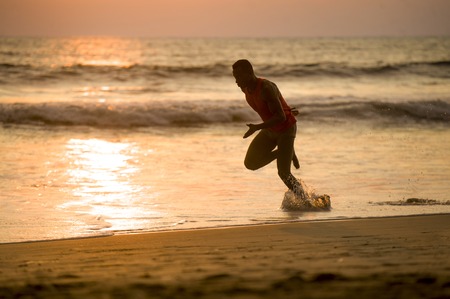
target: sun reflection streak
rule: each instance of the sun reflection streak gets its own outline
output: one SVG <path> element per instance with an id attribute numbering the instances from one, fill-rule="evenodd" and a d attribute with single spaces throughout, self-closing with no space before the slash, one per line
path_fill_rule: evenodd
<path id="1" fill-rule="evenodd" d="M 160 214 L 153 210 L 150 202 L 146 204 L 138 201 L 142 201 L 142 194 L 146 194 L 145 200 L 152 199 L 150 192 L 146 192 L 149 186 L 143 186 L 134 182 L 133 178 L 140 170 L 136 163 L 133 163 L 133 153 L 136 149 L 133 144 L 118 142 L 112 142 L 96 139 L 70 139 L 66 145 L 67 149 L 66 156 L 70 162 L 67 172 L 69 178 L 68 183 L 74 188 L 70 189 L 74 199 L 60 206 L 64 209 L 69 209 L 78 213 L 92 216 L 93 221 L 91 230 L 107 229 L 117 231 L 139 229 L 142 221 L 147 222 Z"/>

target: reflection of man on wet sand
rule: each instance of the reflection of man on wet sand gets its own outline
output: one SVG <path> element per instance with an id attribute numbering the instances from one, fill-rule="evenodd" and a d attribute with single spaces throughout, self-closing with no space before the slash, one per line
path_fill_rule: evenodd
<path id="1" fill-rule="evenodd" d="M 245 94 L 246 99 L 248 103 L 259 115 L 263 122 L 258 124 L 248 124 L 248 130 L 244 135 L 244 139 L 250 136 L 259 130 L 259 132 L 249 146 L 244 163 L 246 167 L 251 170 L 257 170 L 276 160 L 277 162 L 278 175 L 287 187 L 299 198 L 306 199 L 304 191 L 297 179 L 291 174 L 291 160 L 295 167 L 300 168 L 299 163 L 294 151 L 294 142 L 297 128 L 295 115 L 298 114 L 297 110 L 290 108 L 287 104 L 276 85 L 272 82 L 268 80 L 256 77 L 251 64 L 248 60 L 240 60 L 233 64 L 233 74 L 237 84 Z"/>

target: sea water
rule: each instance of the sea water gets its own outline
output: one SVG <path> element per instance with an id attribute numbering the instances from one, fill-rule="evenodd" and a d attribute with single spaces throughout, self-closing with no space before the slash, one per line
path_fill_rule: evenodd
<path id="1" fill-rule="evenodd" d="M 96 236 L 125 233 L 332 219 L 450 213 L 450 38 L 186 39 L 85 38 L 0 38 L 0 243 Z M 299 108 L 297 140 L 294 145 L 302 167 L 292 173 L 317 193 L 330 195 L 332 210 L 325 212 L 284 211 L 280 208 L 286 188 L 278 177 L 275 163 L 257 171 L 246 170 L 242 162 L 252 138 L 242 139 L 247 123 L 259 122 L 257 115 L 248 107 L 231 74 L 231 64 L 239 58 L 248 58 L 253 62 L 257 75 L 275 82 L 290 105 Z"/>

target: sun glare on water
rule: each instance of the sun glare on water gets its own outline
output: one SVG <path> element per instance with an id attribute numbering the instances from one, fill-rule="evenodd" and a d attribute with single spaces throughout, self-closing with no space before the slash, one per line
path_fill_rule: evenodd
<path id="1" fill-rule="evenodd" d="M 125 42 L 124 40 L 112 38 L 100 38 L 96 39 L 77 39 L 71 40 L 72 48 L 75 49 L 74 57 L 77 57 L 77 61 L 70 62 L 88 66 L 107 66 L 122 67 L 126 68 L 138 63 L 141 56 L 140 47 L 136 47 L 136 45 L 130 41 Z"/>
<path id="2" fill-rule="evenodd" d="M 140 196 L 146 188 L 151 190 L 151 186 L 141 186 L 133 181 L 133 177 L 139 170 L 138 164 L 133 161 L 133 151 L 136 150 L 132 144 L 119 142 L 112 142 L 96 139 L 70 139 L 66 145 L 67 149 L 66 156 L 70 162 L 67 172 L 69 185 L 74 187 L 70 189 L 73 200 L 65 203 L 61 208 L 74 210 L 78 213 L 90 216 L 95 219 L 107 222 L 110 229 L 117 231 L 130 230 L 136 227 L 136 222 L 147 221 L 158 214 L 151 209 L 151 205 L 149 201 L 149 209 L 142 209 L 142 203 L 134 206 L 133 202 L 141 200 Z M 108 227 L 101 227 L 96 229 L 103 229 Z"/>

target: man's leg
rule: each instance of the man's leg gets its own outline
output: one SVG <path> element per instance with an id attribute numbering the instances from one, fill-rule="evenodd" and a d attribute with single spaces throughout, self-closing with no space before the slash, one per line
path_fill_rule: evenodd
<path id="1" fill-rule="evenodd" d="M 277 158 L 277 152 L 273 151 L 277 144 L 276 140 L 270 137 L 270 133 L 265 130 L 261 130 L 253 140 L 248 148 L 244 163 L 247 169 L 252 170 L 256 170 L 261 168 L 265 166 L 270 163 Z"/>
<path id="2" fill-rule="evenodd" d="M 292 160 L 293 164 L 296 169 L 300 169 L 300 165 L 297 155 L 296 157 L 295 149 L 293 152 L 293 156 Z"/>
<path id="3" fill-rule="evenodd" d="M 306 199 L 304 191 L 297 179 L 292 175 L 291 170 L 291 164 L 294 154 L 294 144 L 296 131 L 296 127 L 295 125 L 287 131 L 280 135 L 278 142 L 277 165 L 278 170 L 278 174 L 287 187 L 291 190 L 298 196 L 302 198 Z"/>

